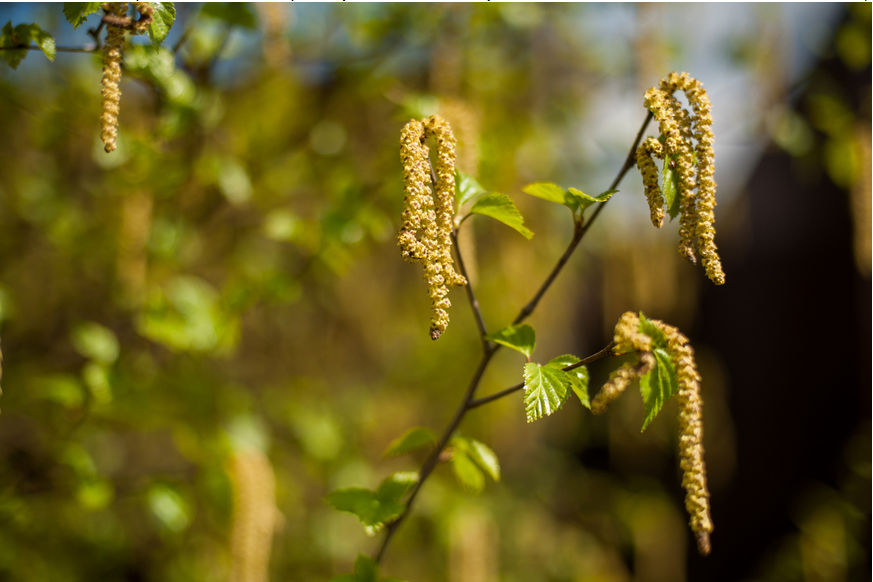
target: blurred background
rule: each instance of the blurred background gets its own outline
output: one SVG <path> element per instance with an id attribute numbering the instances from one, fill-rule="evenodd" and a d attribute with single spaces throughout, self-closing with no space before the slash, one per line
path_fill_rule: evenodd
<path id="1" fill-rule="evenodd" d="M 404 264 L 394 243 L 403 197 L 397 138 L 406 120 L 440 111 L 459 137 L 459 167 L 489 189 L 511 195 L 536 235 L 531 241 L 487 218 L 465 222 L 462 245 L 489 328 L 507 325 L 544 279 L 572 234 L 568 212 L 520 193 L 525 184 L 547 180 L 595 194 L 608 188 L 645 116 L 642 93 L 670 71 L 687 71 L 705 84 L 713 105 L 718 192 L 717 234 L 728 282 L 718 289 L 676 254 L 676 224 L 651 228 L 638 173 L 632 171 L 530 321 L 538 333 L 537 362 L 565 353 L 587 356 L 607 344 L 618 316 L 630 308 L 677 325 L 693 340 L 704 381 L 705 438 L 715 529 L 711 556 L 698 557 L 687 524 L 677 463 L 675 402 L 641 435 L 642 406 L 633 389 L 597 419 L 573 402 L 545 421 L 526 425 L 520 394 L 471 412 L 460 430 L 494 448 L 504 476 L 478 494 L 460 487 L 447 467 L 438 467 L 388 551 L 383 572 L 415 582 L 657 581 L 716 580 L 840 582 L 871 579 L 870 4 L 638 5 L 178 4 L 176 23 L 160 51 L 137 37 L 126 47 L 118 151 L 106 155 L 99 140 L 100 55 L 59 52 L 53 64 L 33 50 L 16 71 L 0 64 L 0 317 L 4 369 L 0 421 L 0 579 L 19 581 L 218 581 L 230 578 L 235 504 L 258 504 L 276 527 L 267 533 L 270 580 L 326 580 L 378 546 L 353 516 L 330 509 L 323 497 L 337 487 L 373 487 L 392 471 L 416 469 L 420 457 L 382 458 L 386 445 L 412 425 L 443 429 L 480 357 L 475 325 L 462 291 L 453 291 L 452 324 L 438 343 L 428 339 L 429 302 L 418 265 Z M 63 47 L 88 46 L 99 14 L 74 31 L 57 5 L 3 4 L 0 23 L 40 23 Z M 505 349 L 484 378 L 482 395 L 519 382 L 522 359 Z M 608 361 L 592 368 L 592 392 L 611 368 Z"/>

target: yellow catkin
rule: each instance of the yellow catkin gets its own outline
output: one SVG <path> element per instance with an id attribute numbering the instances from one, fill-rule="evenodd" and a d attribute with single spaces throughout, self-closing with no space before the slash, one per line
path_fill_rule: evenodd
<path id="1" fill-rule="evenodd" d="M 153 20 L 154 9 L 150 2 L 134 2 L 133 6 L 140 16 L 137 20 L 132 23 L 131 27 L 134 34 L 145 34 L 148 30 Z"/>
<path id="2" fill-rule="evenodd" d="M 125 37 L 125 29 L 115 24 L 107 24 L 107 33 L 103 49 L 103 58 L 102 89 L 101 138 L 104 144 L 104 148 L 107 153 L 114 151 L 117 146 L 117 132 L 121 93 L 120 89 L 122 56 Z M 127 9 L 127 3 L 103 3 L 103 10 L 109 15 L 117 17 L 123 17 Z"/>
<path id="3" fill-rule="evenodd" d="M 665 216 L 664 201 L 658 181 L 658 169 L 653 158 L 664 159 L 664 149 L 661 143 L 653 137 L 649 137 L 639 146 L 636 152 L 636 164 L 642 176 L 647 201 L 649 206 L 651 222 L 657 228 L 661 228 Z"/>
<path id="4" fill-rule="evenodd" d="M 696 262 L 696 256 L 694 240 L 694 218 L 696 214 L 696 202 L 694 166 L 693 155 L 687 139 L 689 133 L 687 119 L 682 113 L 681 104 L 669 93 L 658 87 L 653 87 L 647 91 L 644 97 L 645 106 L 652 112 L 659 125 L 659 130 L 665 136 L 664 151 L 665 163 L 674 162 L 678 180 L 678 191 L 680 211 L 679 233 L 680 237 L 679 250 L 680 254 L 692 262 Z"/>
<path id="5" fill-rule="evenodd" d="M 456 142 L 448 122 L 435 114 L 421 122 L 413 119 L 401 130 L 401 156 L 406 194 L 401 229 L 397 241 L 404 259 L 423 262 L 426 282 L 432 305 L 430 332 L 432 339 L 437 340 L 447 327 L 449 321 L 448 310 L 451 304 L 448 298 L 449 287 L 466 285 L 466 279 L 455 270 L 452 255 L 452 239 L 455 183 L 454 176 Z M 431 136 L 437 144 L 437 161 L 431 166 L 428 147 L 425 142 Z"/>
<path id="6" fill-rule="evenodd" d="M 231 553 L 232 563 L 231 582 L 267 582 L 269 578 L 269 559 L 273 534 L 276 526 L 277 510 L 275 503 L 275 476 L 271 465 L 267 457 L 259 451 L 246 450 L 236 453 L 229 461 L 228 470 L 233 487 L 233 520 L 231 536 Z"/>
<path id="7" fill-rule="evenodd" d="M 632 381 L 650 372 L 654 367 L 656 363 L 652 352 L 652 338 L 639 330 L 640 319 L 637 313 L 628 311 L 621 316 L 615 327 L 613 340 L 615 345 L 613 351 L 617 354 L 623 354 L 631 352 L 639 352 L 635 359 L 622 365 L 611 373 L 607 381 L 591 402 L 591 409 L 594 414 L 600 414 L 604 412 L 609 404 L 619 396 Z"/>
<path id="8" fill-rule="evenodd" d="M 710 533 L 714 530 L 710 512 L 710 495 L 708 490 L 704 457 L 703 437 L 702 400 L 700 392 L 701 377 L 697 369 L 693 349 L 688 340 L 677 328 L 656 320 L 649 320 L 664 333 L 667 341 L 667 351 L 676 368 L 678 385 L 677 398 L 679 405 L 679 453 L 683 487 L 686 491 L 685 505 L 690 517 L 690 526 L 695 535 L 699 552 L 705 555 L 711 553 Z"/>

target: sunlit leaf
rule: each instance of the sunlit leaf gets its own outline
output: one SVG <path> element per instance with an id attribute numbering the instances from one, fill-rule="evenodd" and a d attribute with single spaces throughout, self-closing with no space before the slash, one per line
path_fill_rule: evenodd
<path id="1" fill-rule="evenodd" d="M 488 193 L 479 198 L 470 210 L 471 214 L 478 214 L 488 216 L 495 219 L 512 228 L 528 239 L 532 238 L 534 234 L 531 230 L 524 226 L 524 220 L 522 215 L 509 197 L 504 194 L 498 193 Z"/>
<path id="2" fill-rule="evenodd" d="M 489 447 L 482 442 L 475 439 L 467 439 L 469 444 L 468 453 L 471 459 L 491 477 L 495 481 L 500 481 L 500 467 L 498 458 L 495 452 Z"/>
<path id="3" fill-rule="evenodd" d="M 459 449 L 454 451 L 451 460 L 453 470 L 459 482 L 464 486 L 475 492 L 480 492 L 484 487 L 485 479 L 482 470 L 470 457 L 466 450 Z"/>
<path id="4" fill-rule="evenodd" d="M 487 193 L 486 191 L 478 182 L 475 178 L 456 169 L 456 197 L 459 207 L 463 205 L 479 195 Z"/>
<path id="5" fill-rule="evenodd" d="M 562 369 L 579 361 L 578 357 L 571 355 L 563 355 L 553 359 L 546 364 L 547 367 L 560 370 L 564 375 L 571 388 L 578 398 L 583 406 L 590 409 L 590 402 L 588 390 L 589 376 L 588 369 L 583 365 L 568 371 Z"/>
<path id="6" fill-rule="evenodd" d="M 87 18 L 87 16 L 100 10 L 101 6 L 101 2 L 65 2 L 63 8 L 63 13 L 67 20 L 74 28 L 78 28 Z"/>
<path id="7" fill-rule="evenodd" d="M 151 4 L 154 10 L 153 15 L 153 20 L 149 28 L 148 34 L 152 41 L 159 44 L 165 39 L 174 23 L 176 15 L 174 4 L 171 2 L 152 2 Z"/>
<path id="8" fill-rule="evenodd" d="M 652 371 L 640 378 L 640 389 L 645 411 L 645 417 L 641 432 L 645 430 L 660 411 L 665 403 L 677 392 L 678 388 L 675 366 L 666 351 L 656 347 L 653 351 L 656 361 L 656 366 Z"/>
<path id="9" fill-rule="evenodd" d="M 564 205 L 566 201 L 567 190 L 562 187 L 553 183 L 534 183 L 524 187 L 522 191 L 527 194 L 549 201 Z"/>
<path id="10" fill-rule="evenodd" d="M 337 510 L 351 513 L 357 516 L 364 526 L 367 533 L 372 535 L 379 531 L 388 522 L 396 518 L 403 512 L 405 505 L 401 499 L 415 484 L 418 475 L 414 473 L 395 473 L 384 480 L 376 491 L 363 488 L 349 488 L 336 490 L 328 494 L 327 502 Z"/>
<path id="11" fill-rule="evenodd" d="M 536 336 L 534 328 L 527 324 L 521 324 L 517 325 L 512 325 L 490 334 L 485 338 L 499 344 L 517 351 L 523 354 L 529 359 L 531 356 L 535 347 Z"/>
<path id="12" fill-rule="evenodd" d="M 574 210 L 578 208 L 583 211 L 590 206 L 599 203 L 606 202 L 618 190 L 608 190 L 596 196 L 589 195 L 575 188 L 571 187 L 567 189 L 567 205 Z"/>
<path id="13" fill-rule="evenodd" d="M 422 427 L 415 427 L 408 430 L 402 435 L 390 443 L 388 447 L 383 454 L 385 456 L 399 456 L 423 448 L 433 446 L 437 439 L 435 434 L 429 429 Z"/>
<path id="14" fill-rule="evenodd" d="M 55 42 L 52 36 L 35 23 L 15 25 L 14 29 L 10 21 L 5 24 L 0 32 L 0 47 L 16 47 L 31 46 L 34 42 L 50 62 L 54 60 L 56 52 Z M 28 50 L 23 49 L 0 50 L 0 57 L 8 63 L 15 70 L 22 60 L 27 56 Z"/>
<path id="15" fill-rule="evenodd" d="M 569 375 L 558 368 L 547 366 L 543 366 L 534 362 L 527 362 L 524 367 L 524 399 L 527 422 L 532 422 L 553 413 L 561 407 L 566 400 L 571 383 Z"/>

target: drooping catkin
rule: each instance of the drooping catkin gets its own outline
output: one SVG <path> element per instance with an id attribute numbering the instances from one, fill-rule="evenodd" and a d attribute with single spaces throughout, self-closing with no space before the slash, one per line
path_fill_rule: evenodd
<path id="1" fill-rule="evenodd" d="M 437 340 L 447 327 L 449 321 L 448 310 L 451 304 L 448 295 L 450 287 L 466 285 L 466 279 L 455 270 L 452 255 L 452 233 L 455 208 L 454 203 L 455 182 L 454 177 L 456 142 L 448 122 L 434 114 L 423 121 L 412 120 L 401 130 L 401 158 L 406 192 L 401 228 L 397 241 L 403 257 L 408 260 L 423 262 L 426 282 L 432 303 L 432 313 L 430 329 L 431 338 Z M 437 144 L 436 162 L 432 165 L 426 140 L 432 137 Z"/>
<path id="2" fill-rule="evenodd" d="M 607 381 L 592 401 L 591 406 L 592 413 L 597 414 L 603 413 L 609 404 L 617 398 L 633 381 L 650 372 L 656 364 L 654 357 L 651 352 L 653 339 L 639 330 L 639 315 L 631 311 L 623 313 L 614 329 L 614 346 L 613 351 L 617 354 L 623 354 L 631 352 L 638 352 L 637 356 L 631 361 L 625 363 L 611 373 Z"/>
<path id="3" fill-rule="evenodd" d="M 104 148 L 107 153 L 114 151 L 117 146 L 117 132 L 121 93 L 120 89 L 122 56 L 125 37 L 125 28 L 117 24 L 107 23 L 107 33 L 103 49 L 103 58 L 102 89 L 101 138 L 104 144 Z M 124 17 L 127 7 L 127 3 L 105 3 L 101 6 L 107 14 L 118 18 Z"/>
<path id="4" fill-rule="evenodd" d="M 694 263 L 699 257 L 708 278 L 718 285 L 725 283 L 725 277 L 715 243 L 714 214 L 716 184 L 714 178 L 714 159 L 711 104 L 701 83 L 686 73 L 674 72 L 660 81 L 659 85 L 646 90 L 643 102 L 659 123 L 659 129 L 664 138 L 664 163 L 675 163 L 678 177 L 680 254 Z M 691 112 L 685 109 L 672 93 L 682 90 L 685 94 L 691 107 Z M 644 175 L 648 198 L 649 183 Z"/>
<path id="5" fill-rule="evenodd" d="M 667 351 L 676 368 L 678 386 L 677 395 L 679 406 L 679 445 L 680 467 L 682 471 L 682 484 L 686 491 L 685 505 L 690 517 L 690 526 L 695 535 L 699 552 L 704 555 L 710 554 L 710 533 L 714 530 L 710 512 L 710 495 L 708 490 L 704 457 L 702 408 L 703 404 L 700 392 L 701 377 L 697 369 L 693 349 L 686 337 L 676 328 L 657 320 L 649 320 L 663 332 L 667 342 Z"/>
<path id="6" fill-rule="evenodd" d="M 642 176 L 647 201 L 649 206 L 651 222 L 655 227 L 660 228 L 663 224 L 665 214 L 664 207 L 664 201 L 658 181 L 658 169 L 653 158 L 664 159 L 664 147 L 656 138 L 650 137 L 641 143 L 636 152 L 636 164 Z"/>
<path id="7" fill-rule="evenodd" d="M 233 520 L 231 536 L 231 551 L 232 565 L 231 582 L 268 582 L 269 561 L 272 539 L 276 525 L 277 511 L 275 503 L 275 479 L 273 470 L 268 458 L 261 451 L 245 450 L 234 454 L 229 463 L 228 470 L 233 486 L 234 499 L 233 508 Z"/>

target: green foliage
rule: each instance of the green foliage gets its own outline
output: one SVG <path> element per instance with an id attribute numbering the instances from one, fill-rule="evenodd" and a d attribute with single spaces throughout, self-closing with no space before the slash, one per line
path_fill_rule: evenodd
<path id="1" fill-rule="evenodd" d="M 486 336 L 486 339 L 494 342 L 524 354 L 529 361 L 535 347 L 536 337 L 534 328 L 527 324 L 519 324 L 509 326 Z"/>
<path id="2" fill-rule="evenodd" d="M 56 50 L 54 38 L 35 23 L 27 24 L 18 24 L 14 28 L 9 20 L 0 31 L 0 47 L 19 47 L 30 46 L 34 42 L 40 49 L 49 61 L 54 61 Z M 20 63 L 30 51 L 26 49 L 18 50 L 0 50 L 0 56 L 11 68 L 16 69 Z"/>
<path id="3" fill-rule="evenodd" d="M 510 198 L 504 194 L 498 193 L 490 193 L 484 195 L 479 198 L 470 210 L 470 214 L 478 214 L 488 216 L 495 219 L 512 228 L 528 239 L 532 238 L 534 234 L 531 230 L 524 226 L 524 219 Z"/>
<path id="4" fill-rule="evenodd" d="M 150 44 L 135 44 L 127 47 L 124 56 L 125 67 L 130 74 L 137 76 L 151 83 L 170 104 L 189 108 L 193 106 L 196 95 L 195 87 L 189 76 L 176 67 L 175 56 L 170 49 Z"/>
<path id="5" fill-rule="evenodd" d="M 554 183 L 541 182 L 531 184 L 523 188 L 523 192 L 545 200 L 563 205 L 570 209 L 574 214 L 579 213 L 580 215 L 590 206 L 597 203 L 602 203 L 609 199 L 618 190 L 612 190 L 606 191 L 596 196 L 591 196 L 578 189 L 571 187 L 566 189 Z"/>
<path id="6" fill-rule="evenodd" d="M 476 197 L 488 193 L 475 178 L 456 169 L 456 198 L 458 207 L 462 206 Z"/>
<path id="7" fill-rule="evenodd" d="M 415 427 L 408 430 L 402 435 L 390 443 L 383 455 L 387 457 L 403 455 L 423 448 L 427 448 L 436 444 L 437 438 L 435 434 L 429 429 L 422 427 Z"/>
<path id="8" fill-rule="evenodd" d="M 355 561 L 354 570 L 352 574 L 339 575 L 331 578 L 330 582 L 405 582 L 397 578 L 383 578 L 379 576 L 379 568 L 375 561 L 370 557 L 363 555 L 359 555 Z"/>
<path id="9" fill-rule="evenodd" d="M 492 449 L 480 441 L 467 437 L 456 435 L 450 440 L 451 460 L 453 471 L 456 477 L 461 484 L 475 492 L 480 492 L 484 487 L 486 474 L 495 481 L 500 481 L 500 467 L 498 458 Z"/>
<path id="10" fill-rule="evenodd" d="M 385 524 L 398 517 L 402 513 L 405 506 L 402 499 L 412 488 L 419 478 L 416 472 L 399 472 L 391 475 L 384 480 L 376 491 L 363 488 L 350 488 L 333 491 L 327 497 L 327 502 L 337 510 L 352 513 L 358 517 L 369 535 L 373 535 L 383 528 Z"/>
<path id="11" fill-rule="evenodd" d="M 79 325 L 73 329 L 71 338 L 74 348 L 83 356 L 101 364 L 112 364 L 119 356 L 119 343 L 114 333 L 109 329 L 99 324 L 92 322 L 88 322 Z"/>
<path id="12" fill-rule="evenodd" d="M 679 179 L 678 174 L 671 163 L 672 160 L 664 160 L 662 171 L 661 180 L 662 190 L 666 204 L 667 212 L 671 218 L 675 218 L 678 214 L 680 210 L 680 199 L 678 195 Z"/>
<path id="13" fill-rule="evenodd" d="M 677 392 L 678 388 L 675 365 L 666 350 L 667 342 L 663 332 L 654 325 L 641 312 L 639 330 L 653 339 L 653 352 L 656 362 L 655 368 L 647 374 L 641 377 L 639 383 L 645 411 L 645 417 L 641 432 L 645 430 L 660 411 L 665 403 Z"/>
<path id="14" fill-rule="evenodd" d="M 63 13 L 67 20 L 74 28 L 78 28 L 87 18 L 91 14 L 97 12 L 101 9 L 101 2 L 65 2 L 63 8 Z"/>
<path id="15" fill-rule="evenodd" d="M 248 29 L 255 29 L 258 23 L 254 12 L 249 3 L 227 2 L 216 2 L 212 3 L 204 3 L 201 14 L 224 22 L 229 25 L 237 26 Z"/>
<path id="16" fill-rule="evenodd" d="M 176 13 L 174 4 L 170 2 L 152 2 L 151 4 L 154 10 L 153 15 L 153 20 L 149 27 L 148 34 L 153 43 L 159 44 L 166 38 L 175 21 Z"/>
<path id="17" fill-rule="evenodd" d="M 533 362 L 525 363 L 523 374 L 524 380 L 524 399 L 527 422 L 532 422 L 553 413 L 562 407 L 566 400 L 570 389 L 576 394 L 584 406 L 590 408 L 587 391 L 588 375 L 586 368 L 581 367 L 568 371 L 562 369 L 579 361 L 579 359 L 571 355 L 564 355 L 553 359 L 544 365 Z"/>

